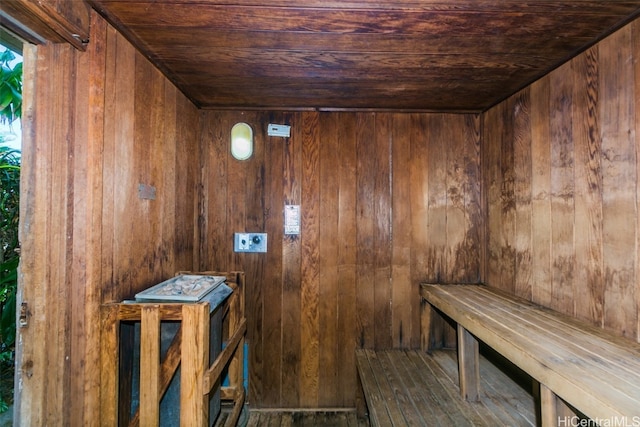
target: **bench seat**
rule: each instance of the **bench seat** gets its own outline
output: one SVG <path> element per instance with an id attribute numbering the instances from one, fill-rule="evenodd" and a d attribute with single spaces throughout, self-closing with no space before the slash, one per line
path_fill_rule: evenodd
<path id="1" fill-rule="evenodd" d="M 458 346 L 460 377 L 460 392 L 468 399 L 473 400 L 479 395 L 478 338 L 527 373 L 540 384 L 541 425 L 557 425 L 556 402 L 557 396 L 591 419 L 605 421 L 624 420 L 632 422 L 640 417 L 640 344 L 608 333 L 601 329 L 484 285 L 446 285 L 422 284 L 420 294 L 429 303 L 423 305 L 423 333 L 428 334 L 432 308 L 436 308 L 458 324 Z M 423 343 L 429 343 L 429 337 L 423 337 Z"/>

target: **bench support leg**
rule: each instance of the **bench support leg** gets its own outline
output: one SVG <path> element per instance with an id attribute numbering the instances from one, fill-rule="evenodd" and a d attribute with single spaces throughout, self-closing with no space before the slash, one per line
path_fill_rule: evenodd
<path id="1" fill-rule="evenodd" d="M 430 303 L 422 297 L 421 302 L 421 351 L 428 352 L 431 348 L 431 331 L 432 325 L 433 309 Z"/>
<path id="2" fill-rule="evenodd" d="M 366 398 L 364 394 L 363 384 L 362 380 L 360 376 L 360 371 L 356 368 L 357 376 L 357 382 L 358 386 L 357 389 L 357 393 L 355 401 L 357 417 L 363 419 L 368 417 Z"/>
<path id="3" fill-rule="evenodd" d="M 458 342 L 458 359 L 460 394 L 466 401 L 478 401 L 480 394 L 479 357 L 479 346 L 478 342 L 472 334 L 467 331 L 464 327 L 458 325 L 457 330 L 458 334 L 457 338 Z"/>
<path id="4" fill-rule="evenodd" d="M 547 387 L 543 384 L 540 384 L 539 398 L 540 402 L 540 425 L 543 427 L 555 427 L 558 425 L 557 402 L 557 396 Z"/>

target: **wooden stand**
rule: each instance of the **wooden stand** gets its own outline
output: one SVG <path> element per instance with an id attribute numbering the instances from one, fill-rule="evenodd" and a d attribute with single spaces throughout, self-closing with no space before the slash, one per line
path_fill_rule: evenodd
<path id="1" fill-rule="evenodd" d="M 176 274 L 195 274 L 227 276 L 226 284 L 234 290 L 223 306 L 223 329 L 228 331 L 225 348 L 209 367 L 209 342 L 210 310 L 208 302 L 188 303 L 115 303 L 102 305 L 101 386 L 101 426 L 127 425 L 131 426 L 159 426 L 159 404 L 177 368 L 181 365 L 180 398 L 180 427 L 207 426 L 209 411 L 209 394 L 220 379 L 224 370 L 228 367 L 229 386 L 221 388 L 221 399 L 233 401 L 233 410 L 226 422 L 226 426 L 236 425 L 245 401 L 245 391 L 243 385 L 243 360 L 244 336 L 246 332 L 246 320 L 244 312 L 244 272 L 225 273 L 213 272 L 180 272 Z M 145 363 L 140 364 L 140 399 L 139 410 L 131 419 L 119 406 L 119 363 L 120 325 L 121 321 L 140 321 L 140 353 L 145 355 Z M 181 326 L 162 361 L 160 359 L 160 321 L 181 321 Z"/>

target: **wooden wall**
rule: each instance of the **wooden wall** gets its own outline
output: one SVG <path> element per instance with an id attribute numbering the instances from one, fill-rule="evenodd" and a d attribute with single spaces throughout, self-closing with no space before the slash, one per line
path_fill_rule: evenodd
<path id="1" fill-rule="evenodd" d="M 100 366 L 99 341 L 100 337 L 99 304 L 131 297 L 135 292 L 172 275 L 177 270 L 193 268 L 194 250 L 197 166 L 198 112 L 160 73 L 121 36 L 94 13 L 91 24 L 91 41 L 86 52 L 81 52 L 68 45 L 25 46 L 25 72 L 20 229 L 22 246 L 20 303 L 28 304 L 28 326 L 19 329 L 17 361 L 21 379 L 15 410 L 21 419 L 19 425 L 97 425 L 99 420 Z M 155 186 L 156 200 L 140 199 L 137 192 L 139 183 Z"/>
<path id="2" fill-rule="evenodd" d="M 640 340 L 640 212 L 640 158 L 638 154 L 640 127 L 640 23 L 636 20 L 568 63 L 484 114 L 483 155 L 484 188 L 487 200 L 487 252 L 483 267 L 483 277 L 487 282 L 542 304 L 589 321 L 632 339 Z"/>
<path id="3" fill-rule="evenodd" d="M 250 401 L 253 407 L 353 407 L 356 390 L 354 348 L 410 348 L 419 346 L 419 300 L 417 284 L 421 281 L 450 280 L 477 281 L 480 273 L 481 215 L 480 190 L 479 117 L 471 115 L 312 112 L 280 113 L 203 111 L 201 121 L 201 158 L 204 174 L 199 210 L 200 244 L 198 266 L 202 269 L 237 269 L 246 271 L 250 376 Z M 229 131 L 236 121 L 245 121 L 253 127 L 257 144 L 253 158 L 238 162 L 229 155 Z M 232 251 L 233 232 L 268 232 L 267 254 L 237 254 Z M 283 235 L 284 204 L 302 205 L 302 228 L 300 236 Z M 267 123 L 291 124 L 291 139 L 266 136 Z"/>

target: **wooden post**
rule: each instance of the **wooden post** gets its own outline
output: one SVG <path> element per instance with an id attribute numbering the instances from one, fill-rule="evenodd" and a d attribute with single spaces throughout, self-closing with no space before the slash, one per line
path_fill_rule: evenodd
<path id="1" fill-rule="evenodd" d="M 557 404 L 557 397 L 553 391 L 540 382 L 540 411 L 541 427 L 555 427 L 558 425 Z"/>
<path id="2" fill-rule="evenodd" d="M 238 274 L 237 286 L 234 291 L 231 297 L 229 315 L 228 319 L 230 335 L 238 329 L 244 317 L 244 274 Z M 229 374 L 230 386 L 239 389 L 243 387 L 243 375 L 244 369 L 243 365 L 244 353 L 244 337 L 240 342 L 233 358 L 230 363 L 229 370 Z"/>
<path id="3" fill-rule="evenodd" d="M 100 425 L 104 427 L 114 427 L 118 425 L 118 380 L 119 352 L 118 328 L 120 323 L 117 317 L 119 304 L 110 304 L 102 307 L 101 313 L 102 323 L 101 348 L 101 373 L 100 404 L 101 408 L 100 415 Z"/>
<path id="4" fill-rule="evenodd" d="M 140 425 L 145 426 L 158 426 L 160 418 L 159 397 L 160 350 L 160 318 L 159 305 L 142 305 L 141 316 L 140 345 L 141 362 L 140 367 L 140 407 L 139 411 L 140 415 Z"/>
<path id="5" fill-rule="evenodd" d="M 238 342 L 229 365 L 229 387 L 221 389 L 223 399 L 232 399 L 234 404 L 233 410 L 227 420 L 224 426 L 235 426 L 239 418 L 245 401 L 244 378 L 244 336 L 246 332 L 244 281 L 245 276 L 243 272 L 237 272 L 235 280 L 234 292 L 229 301 L 229 311 L 227 319 L 229 330 L 229 346 L 233 345 L 232 337 L 242 331 L 242 337 Z"/>
<path id="6" fill-rule="evenodd" d="M 480 393 L 479 360 L 479 346 L 478 342 L 472 334 L 468 332 L 465 328 L 458 324 L 457 328 L 458 332 L 458 356 L 460 393 L 466 401 L 478 401 Z"/>
<path id="7" fill-rule="evenodd" d="M 209 355 L 209 304 L 200 303 L 196 304 L 184 304 L 182 310 L 182 352 L 180 394 L 180 427 L 207 427 L 209 412 L 209 394 L 203 394 L 204 386 L 204 373 L 208 369 Z"/>
<path id="8" fill-rule="evenodd" d="M 427 352 L 431 349 L 431 331 L 432 323 L 433 309 L 430 303 L 425 299 L 421 297 L 421 329 L 420 333 L 421 341 L 421 347 L 422 351 Z"/>

